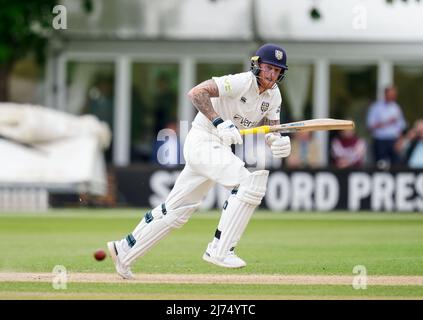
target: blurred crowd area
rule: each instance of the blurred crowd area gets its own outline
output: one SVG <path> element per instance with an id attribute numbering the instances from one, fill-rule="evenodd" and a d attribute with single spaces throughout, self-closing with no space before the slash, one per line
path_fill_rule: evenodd
<path id="1" fill-rule="evenodd" d="M 392 96 L 388 98 L 385 91 L 381 98 L 377 100 L 376 71 L 374 67 L 335 66 L 331 66 L 330 81 L 330 117 L 334 118 L 354 120 L 356 127 L 353 131 L 336 131 L 328 132 L 327 159 L 328 166 L 334 168 L 381 168 L 400 167 L 423 168 L 423 120 L 421 116 L 423 100 L 421 90 L 418 90 L 417 83 L 423 84 L 423 68 L 416 68 L 410 73 L 410 67 L 396 67 L 394 77 L 396 82 Z M 140 63 L 132 64 L 130 132 L 130 164 L 145 163 L 157 163 L 157 150 L 163 142 L 157 141 L 157 134 L 163 129 L 178 130 L 179 70 L 177 63 Z M 115 71 L 113 63 L 71 62 L 67 66 L 67 111 L 73 114 L 92 114 L 108 124 L 113 132 L 115 109 Z M 311 65 L 294 65 L 290 66 L 289 75 L 280 86 L 283 97 L 281 116 L 281 123 L 312 119 L 312 87 L 313 69 Z M 13 102 L 43 104 L 43 70 L 30 56 L 16 63 L 9 81 L 9 100 Z M 315 138 L 316 132 L 290 134 L 293 152 L 290 157 L 281 161 L 269 161 L 270 167 L 298 169 L 305 168 L 322 168 L 320 147 Z M 217 76 L 245 71 L 243 64 L 224 64 L 202 63 L 197 65 L 196 83 Z M 375 105 L 380 106 L 372 115 L 375 121 L 382 121 L 386 113 L 383 107 L 392 108 L 391 104 L 396 106 L 400 113 L 394 115 L 385 125 L 385 129 L 372 129 L 369 124 L 370 110 Z M 388 130 L 388 139 L 375 137 L 375 131 Z M 112 162 L 113 143 L 106 153 L 106 159 L 108 163 Z M 302 86 L 298 79 L 302 77 Z"/>
<path id="2" fill-rule="evenodd" d="M 399 168 L 423 168 L 423 119 L 413 119 L 409 121 L 405 118 L 403 109 L 398 102 L 398 89 L 394 86 L 387 86 L 384 90 L 382 98 L 371 103 L 364 108 L 365 113 L 361 119 L 355 120 L 356 129 L 331 132 L 328 151 L 330 156 L 329 166 L 340 169 L 349 168 L 355 169 L 364 168 L 376 168 L 380 169 Z M 293 136 L 293 150 L 291 155 L 286 161 L 288 168 L 318 168 L 318 144 L 313 138 L 313 132 L 299 132 Z"/>
<path id="3" fill-rule="evenodd" d="M 282 96 L 281 123 L 285 123 L 316 118 L 328 118 L 354 120 L 356 129 L 347 131 L 306 132 L 291 134 L 292 152 L 288 158 L 275 159 L 267 147 L 264 152 L 254 147 L 259 138 L 254 136 L 252 149 L 245 142 L 240 154 L 248 167 L 261 166 L 263 157 L 267 169 L 279 170 L 326 169 L 423 169 L 423 40 L 422 25 L 423 5 L 422 1 L 411 1 L 311 0 L 167 0 L 159 1 L 137 0 L 41 0 L 4 2 L 0 15 L 0 102 L 40 105 L 74 115 L 93 115 L 108 125 L 112 134 L 111 144 L 105 151 L 108 187 L 107 195 L 98 200 L 81 193 L 76 200 L 80 205 L 115 206 L 118 201 L 117 179 L 113 170 L 134 166 L 142 170 L 153 171 L 152 165 L 164 165 L 159 157 L 171 160 L 167 167 L 183 164 L 182 145 L 196 111 L 185 96 L 191 87 L 210 78 L 247 71 L 250 65 L 250 59 L 260 44 L 273 41 L 287 50 L 289 71 L 280 86 Z M 165 135 L 175 132 L 177 139 Z"/>
<path id="4" fill-rule="evenodd" d="M 421 123 L 423 116 L 423 39 L 420 30 L 423 3 L 401 1 L 370 1 L 346 0 L 341 3 L 336 1 L 240 0 L 170 0 L 153 2 L 145 0 L 97 0 L 45 0 L 37 2 L 9 2 L 2 9 L 2 24 L 9 27 L 1 29 L 0 64 L 0 101 L 44 105 L 76 115 L 92 114 L 108 124 L 114 138 L 106 154 L 107 163 L 113 165 L 157 163 L 157 152 L 164 143 L 156 138 L 161 129 L 179 130 L 181 121 L 191 121 L 196 111 L 185 96 L 190 87 L 212 77 L 248 71 L 249 59 L 260 43 L 274 41 L 287 49 L 289 72 L 280 86 L 282 96 L 281 123 L 324 117 L 353 120 L 357 127 L 351 132 L 303 133 L 291 134 L 292 155 L 282 161 L 269 161 L 272 168 L 318 168 L 324 166 L 339 168 L 390 168 L 396 166 L 422 168 Z M 395 86 L 386 96 L 387 84 Z"/>

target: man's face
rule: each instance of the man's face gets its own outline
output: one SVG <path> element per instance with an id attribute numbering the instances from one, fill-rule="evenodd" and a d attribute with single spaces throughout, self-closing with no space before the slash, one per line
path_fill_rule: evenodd
<path id="1" fill-rule="evenodd" d="M 282 71 L 282 69 L 278 67 L 265 63 L 261 63 L 259 64 L 261 71 L 260 69 L 259 78 L 259 84 L 263 89 L 267 90 L 272 88 L 276 82 L 279 76 Z"/>
<path id="2" fill-rule="evenodd" d="M 385 99 L 387 102 L 391 102 L 396 101 L 397 97 L 397 92 L 395 88 L 390 88 L 386 90 L 385 95 Z"/>

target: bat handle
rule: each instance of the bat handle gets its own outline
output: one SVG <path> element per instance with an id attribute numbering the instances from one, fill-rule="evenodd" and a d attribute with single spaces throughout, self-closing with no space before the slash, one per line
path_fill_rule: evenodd
<path id="1" fill-rule="evenodd" d="M 261 127 L 257 127 L 246 129 L 239 130 L 241 135 L 254 134 L 260 133 L 261 134 L 269 133 L 270 131 L 270 126 L 259 126 Z"/>

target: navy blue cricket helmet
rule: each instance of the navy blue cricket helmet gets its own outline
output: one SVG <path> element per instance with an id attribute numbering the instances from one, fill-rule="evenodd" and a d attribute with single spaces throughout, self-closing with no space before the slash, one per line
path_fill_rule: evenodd
<path id="1" fill-rule="evenodd" d="M 269 43 L 270 44 L 265 44 L 260 47 L 256 52 L 255 56 L 251 57 L 251 70 L 256 77 L 260 71 L 259 63 L 266 63 L 278 67 L 282 69 L 281 73 L 278 78 L 277 82 L 279 83 L 285 77 L 285 73 L 288 69 L 287 62 L 287 55 L 285 49 L 278 45 Z"/>

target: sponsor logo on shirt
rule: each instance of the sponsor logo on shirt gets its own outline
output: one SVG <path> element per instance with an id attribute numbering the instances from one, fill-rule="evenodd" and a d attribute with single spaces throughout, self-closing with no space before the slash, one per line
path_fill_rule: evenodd
<path id="1" fill-rule="evenodd" d="M 240 101 L 241 99 L 241 102 L 246 103 L 247 101 L 248 100 L 244 97 L 241 97 Z"/>
<path id="2" fill-rule="evenodd" d="M 237 114 L 236 113 L 233 117 L 234 121 L 240 124 L 244 127 L 247 128 L 249 127 L 253 127 L 257 125 L 257 121 L 252 121 L 246 118 L 247 117 L 242 117 L 241 115 Z"/>

